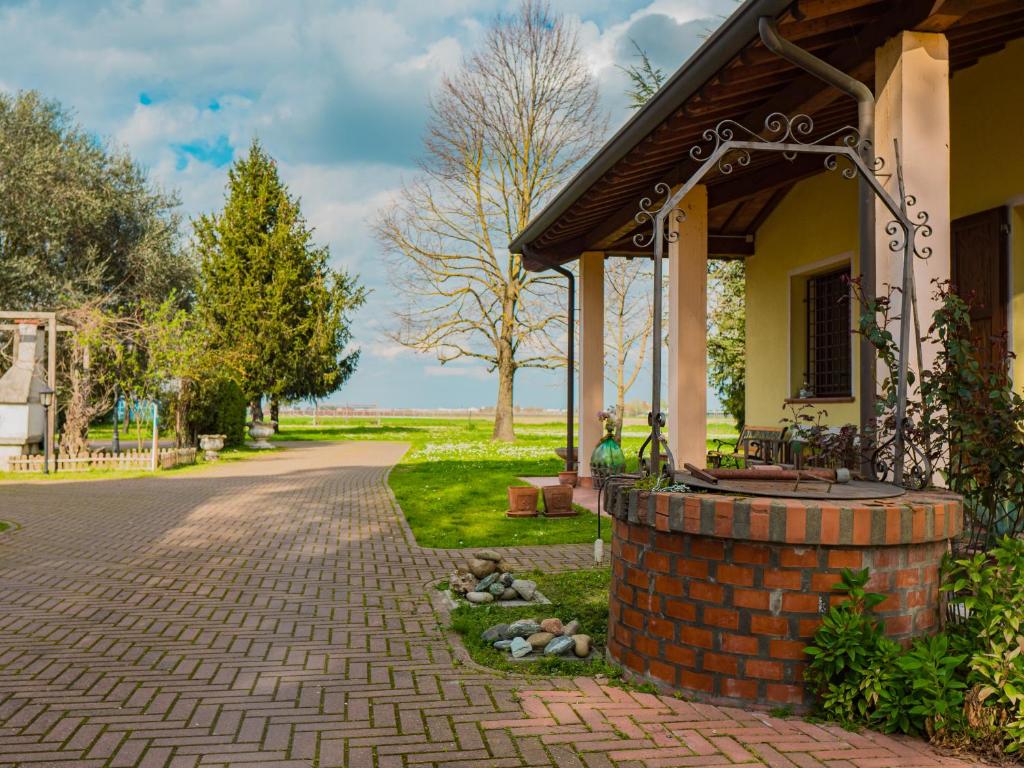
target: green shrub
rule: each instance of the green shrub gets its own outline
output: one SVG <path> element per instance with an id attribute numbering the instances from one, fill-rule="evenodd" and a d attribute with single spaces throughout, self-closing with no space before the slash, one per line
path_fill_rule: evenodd
<path id="1" fill-rule="evenodd" d="M 966 672 L 966 681 L 970 688 L 966 715 L 968 723 L 983 739 L 997 741 L 1000 751 L 1017 754 L 1024 746 L 1024 637 L 1021 626 L 1024 615 L 1024 541 L 1004 536 L 992 550 L 953 562 L 947 569 L 946 588 L 958 596 L 953 599 L 962 604 L 963 619 L 949 629 L 955 647 L 970 657 Z"/>
<path id="2" fill-rule="evenodd" d="M 199 434 L 225 434 L 227 446 L 235 446 L 244 443 L 245 434 L 247 399 L 237 383 L 227 378 L 219 378 L 200 383 L 190 404 L 188 415 L 188 433 L 190 442 L 195 442 Z"/>
<path id="3" fill-rule="evenodd" d="M 887 732 L 922 734 L 933 737 L 961 724 L 964 683 L 960 670 L 966 656 L 949 654 L 949 638 L 943 635 L 930 638 L 918 638 L 907 650 L 885 637 L 880 623 L 869 614 L 886 596 L 866 590 L 870 572 L 866 569 L 856 572 L 844 570 L 836 590 L 846 593 L 847 598 L 829 610 L 806 652 L 811 658 L 805 677 L 818 694 L 820 710 L 827 717 L 848 725 L 866 725 Z"/>

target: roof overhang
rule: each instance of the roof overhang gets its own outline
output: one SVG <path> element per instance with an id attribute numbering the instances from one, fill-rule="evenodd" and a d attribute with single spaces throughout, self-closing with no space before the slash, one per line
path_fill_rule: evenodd
<path id="1" fill-rule="evenodd" d="M 523 254 L 527 269 L 541 270 L 576 259 L 584 251 L 599 250 L 620 255 L 647 255 L 631 245 L 639 199 L 652 194 L 655 183 L 680 184 L 695 168 L 686 155 L 703 131 L 728 117 L 756 129 L 770 112 L 809 113 L 822 133 L 857 121 L 854 101 L 768 51 L 760 42 L 756 23 L 762 15 L 778 19 L 780 34 L 873 87 L 875 49 L 903 29 L 945 32 L 950 40 L 951 70 L 962 69 L 1024 34 L 1024 2 L 1007 0 L 746 0 L 548 203 L 509 246 L 513 253 Z M 755 231 L 795 182 L 821 171 L 820 163 L 769 159 L 754 162 L 739 173 L 709 177 L 709 254 L 718 257 L 742 257 L 752 253 Z"/>

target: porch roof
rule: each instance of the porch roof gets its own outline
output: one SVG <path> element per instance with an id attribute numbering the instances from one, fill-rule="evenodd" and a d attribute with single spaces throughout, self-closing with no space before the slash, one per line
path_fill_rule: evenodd
<path id="1" fill-rule="evenodd" d="M 767 50 L 759 40 L 756 21 L 764 15 L 776 18 L 780 35 L 873 87 L 875 49 L 901 30 L 944 32 L 949 39 L 951 72 L 962 69 L 1024 35 L 1024 2 L 1013 0 L 746 0 L 665 83 L 658 93 L 613 136 L 509 245 L 513 253 L 525 253 L 526 268 L 538 271 L 576 259 L 585 250 L 648 255 L 631 244 L 639 198 L 652 195 L 656 183 L 680 184 L 695 167 L 686 154 L 704 131 L 727 117 L 757 128 L 771 112 L 804 113 L 813 116 L 817 133 L 857 123 L 855 101 Z M 727 177 L 714 173 L 707 178 L 709 198 L 709 253 L 722 259 L 752 254 L 755 231 L 795 182 L 821 171 L 820 160 L 799 158 L 791 163 L 767 152 Z"/>

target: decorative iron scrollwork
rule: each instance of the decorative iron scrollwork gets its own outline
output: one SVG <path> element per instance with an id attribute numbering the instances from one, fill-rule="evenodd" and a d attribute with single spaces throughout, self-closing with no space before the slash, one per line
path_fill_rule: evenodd
<path id="1" fill-rule="evenodd" d="M 639 203 L 639 209 L 633 220 L 640 226 L 650 225 L 650 231 L 641 231 L 633 235 L 632 240 L 634 245 L 640 248 L 650 247 L 656 236 L 657 216 L 661 205 L 655 207 L 654 201 L 666 198 L 671 194 L 671 188 L 667 183 L 659 182 L 654 189 L 655 197 L 643 197 Z M 666 217 L 663 235 L 665 243 L 677 242 L 678 238 L 678 229 L 674 230 L 668 226 L 670 220 Z M 672 218 L 677 224 L 681 224 L 686 218 L 684 212 L 677 209 L 674 213 Z"/>
<path id="2" fill-rule="evenodd" d="M 902 433 L 902 456 L 896 457 L 897 442 L 897 432 L 895 428 L 890 436 L 877 443 L 871 455 L 871 465 L 877 479 L 884 482 L 893 481 L 896 475 L 895 470 L 897 461 L 901 461 L 903 468 L 901 486 L 913 490 L 922 490 L 930 484 L 933 473 L 932 464 L 927 449 L 922 446 L 919 431 L 915 429 L 910 419 L 904 419 L 898 430 Z"/>

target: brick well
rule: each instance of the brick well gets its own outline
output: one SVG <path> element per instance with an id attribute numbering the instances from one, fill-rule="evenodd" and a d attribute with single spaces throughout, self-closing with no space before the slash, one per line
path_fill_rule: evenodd
<path id="1" fill-rule="evenodd" d="M 913 492 L 891 499 L 824 502 L 817 500 L 744 497 L 691 493 L 648 493 L 621 486 L 611 491 L 609 509 L 614 518 L 608 654 L 631 676 L 711 702 L 768 706 L 789 705 L 800 712 L 813 702 L 803 688 L 804 648 L 830 603 L 843 598 L 832 590 L 843 568 L 871 568 L 871 589 L 891 596 L 875 610 L 890 636 L 899 641 L 934 630 L 938 623 L 939 568 L 948 543 L 962 529 L 962 507 L 958 497 L 940 492 Z"/>

